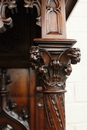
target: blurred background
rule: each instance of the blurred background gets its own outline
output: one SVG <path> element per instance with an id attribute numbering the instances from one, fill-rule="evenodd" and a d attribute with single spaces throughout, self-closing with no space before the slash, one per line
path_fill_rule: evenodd
<path id="1" fill-rule="evenodd" d="M 65 100 L 66 102 L 66 130 L 87 130 L 87 57 L 86 59 L 87 53 L 87 0 L 78 0 L 78 1 L 69 17 L 66 23 L 67 38 L 76 39 L 77 41 L 77 43 L 73 47 L 80 48 L 81 52 L 81 62 L 76 65 L 72 65 L 72 68 L 73 70 L 71 74 L 68 78 L 66 83 L 66 87 L 67 91 Z"/>

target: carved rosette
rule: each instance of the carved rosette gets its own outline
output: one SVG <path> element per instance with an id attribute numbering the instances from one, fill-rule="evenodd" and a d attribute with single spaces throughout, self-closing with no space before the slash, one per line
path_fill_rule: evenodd
<path id="1" fill-rule="evenodd" d="M 11 119 L 14 121 L 12 122 L 19 124 L 20 127 L 21 125 L 23 129 L 28 130 L 29 130 L 29 124 L 27 120 L 28 119 L 28 115 L 24 108 L 23 108 L 19 114 L 15 113 L 14 109 L 17 107 L 17 103 L 16 103 L 11 99 L 8 100 L 8 95 L 9 91 L 7 90 L 7 86 L 10 82 L 11 84 L 11 81 L 10 76 L 6 74 L 7 70 L 5 69 L 1 69 L 1 73 L 2 73 L 0 76 L 0 118 L 5 117 L 3 118 Z M 14 129 L 12 125 L 11 125 L 9 121 L 8 124 L 6 122 L 2 122 L 4 123 L 0 124 L 0 128 L 1 130 L 3 129 L 10 130 Z"/>
<path id="2" fill-rule="evenodd" d="M 7 15 L 6 17 L 7 9 L 10 9 L 13 15 L 13 13 L 18 11 L 17 10 L 16 0 L 1 0 L 0 3 L 0 33 L 1 33 L 5 31 L 6 31 L 6 27 L 3 25 L 6 25 L 10 27 L 10 28 L 14 26 L 13 25 L 12 18 L 11 17 L 7 17 Z"/>
<path id="3" fill-rule="evenodd" d="M 52 55 L 49 55 L 52 53 L 50 53 L 44 49 L 37 46 L 32 46 L 30 51 L 30 55 L 31 67 L 36 70 L 39 78 L 38 79 L 37 93 L 42 93 L 43 95 L 44 114 L 44 130 L 65 130 L 65 112 L 64 101 L 65 103 L 64 97 L 64 93 L 66 92 L 65 88 L 66 84 L 66 80 L 68 76 L 69 76 L 72 71 L 72 69 L 71 64 L 75 64 L 80 61 L 80 50 L 77 48 L 69 48 L 64 51 L 65 52 L 60 53 L 60 55 L 55 57 L 54 59 Z"/>

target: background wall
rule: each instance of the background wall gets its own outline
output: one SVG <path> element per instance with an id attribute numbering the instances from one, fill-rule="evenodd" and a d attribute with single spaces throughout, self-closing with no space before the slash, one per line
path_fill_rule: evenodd
<path id="1" fill-rule="evenodd" d="M 76 39 L 77 41 L 77 43 L 73 46 L 81 49 L 81 62 L 76 65 L 72 65 L 73 71 L 67 80 L 66 86 L 67 91 L 66 96 L 66 122 L 67 126 L 66 130 L 87 130 L 87 0 L 78 0 L 78 1 L 75 7 L 67 21 L 66 27 L 67 31 L 67 38 Z"/>

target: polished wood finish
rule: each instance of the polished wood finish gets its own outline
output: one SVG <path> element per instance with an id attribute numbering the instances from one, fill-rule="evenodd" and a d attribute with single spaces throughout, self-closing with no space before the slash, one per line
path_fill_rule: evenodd
<path id="1" fill-rule="evenodd" d="M 9 69 L 8 71 L 5 69 L 1 69 L 0 72 L 1 73 L 0 78 L 0 110 L 1 108 L 0 113 L 0 124 L 1 130 L 6 129 L 17 129 L 21 130 L 22 129 L 29 130 L 29 126 L 27 120 L 25 120 L 29 118 L 28 114 L 27 110 L 29 110 L 28 99 L 27 97 L 29 92 L 27 89 L 28 89 L 28 73 L 27 69 L 21 69 L 17 70 L 13 69 Z"/>
<path id="2" fill-rule="evenodd" d="M 48 0 L 49 1 L 43 0 L 42 3 L 43 7 L 42 5 L 42 15 L 43 13 L 42 18 L 42 38 L 64 38 L 66 37 L 65 22 L 65 1 L 63 0 L 59 1 L 59 0 L 56 1 L 52 0 L 54 1 Z"/>
<path id="3" fill-rule="evenodd" d="M 39 96 L 40 100 L 37 101 L 36 104 L 38 106 L 37 113 L 39 113 L 37 116 L 38 119 L 41 119 L 43 113 L 44 115 L 42 119 L 44 120 L 40 120 L 40 123 L 45 125 L 41 128 L 49 130 L 52 129 L 57 130 L 61 130 L 61 129 L 65 130 L 65 98 L 64 93 L 66 92 L 65 88 L 66 84 L 66 80 L 72 71 L 71 63 L 72 64 L 77 64 L 80 60 L 80 50 L 75 48 L 71 48 L 71 46 L 77 41 L 72 40 L 68 40 L 67 44 L 65 39 L 62 42 L 62 48 L 61 46 L 61 42 L 60 42 L 57 51 L 55 51 L 51 50 L 53 49 L 49 47 L 51 41 L 47 42 L 46 39 L 35 39 L 35 42 L 38 43 L 38 46 L 33 46 L 31 47 L 30 56 L 31 65 L 32 69 L 36 70 L 37 74 L 37 82 L 38 82 L 36 87 L 37 92 L 36 97 L 38 98 Z M 59 41 L 56 40 L 56 44 L 54 44 L 54 40 L 52 46 L 55 49 L 58 44 Z M 41 110 L 40 112 L 40 108 L 42 108 L 42 114 L 40 114 Z M 38 125 L 38 129 L 40 130 L 40 128 Z M 58 50 L 62 50 L 60 51 L 58 51 Z M 51 42 L 52 44 L 52 39 Z"/>
<path id="4" fill-rule="evenodd" d="M 63 0 L 26 0 L 1 1 L 0 6 L 4 10 L 0 10 L 2 15 L 1 18 L 3 25 L 0 29 L 0 88 L 0 130 L 13 130 L 11 129 L 18 130 L 66 130 L 65 105 L 65 92 L 67 91 L 65 87 L 66 85 L 66 80 L 72 71 L 72 67 L 71 64 L 77 64 L 80 60 L 80 50 L 77 48 L 73 48 L 73 46 L 77 41 L 73 39 L 66 39 L 66 31 L 65 22 L 66 24 L 65 8 L 67 1 Z M 12 23 L 8 19 L 10 15 Z M 12 24 L 14 22 L 13 26 L 8 26 Z M 12 8 L 9 7 L 12 6 Z"/>

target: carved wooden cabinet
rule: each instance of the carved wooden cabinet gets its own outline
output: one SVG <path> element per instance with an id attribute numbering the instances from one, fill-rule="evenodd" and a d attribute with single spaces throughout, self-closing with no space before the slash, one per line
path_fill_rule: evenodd
<path id="1" fill-rule="evenodd" d="M 73 39 L 66 39 L 66 26 L 65 28 L 66 21 L 66 14 L 65 10 L 66 2 L 65 0 L 9 0 L 1 0 L 0 3 L 0 130 L 60 130 L 65 130 L 66 126 L 65 113 L 65 104 L 66 80 L 72 71 L 71 64 L 77 64 L 80 60 L 80 50 L 77 48 L 71 48 L 77 41 Z"/>

